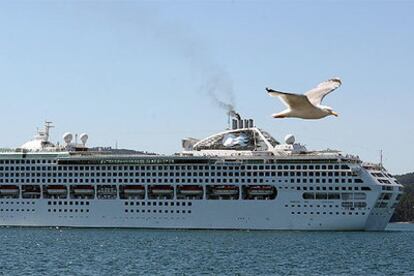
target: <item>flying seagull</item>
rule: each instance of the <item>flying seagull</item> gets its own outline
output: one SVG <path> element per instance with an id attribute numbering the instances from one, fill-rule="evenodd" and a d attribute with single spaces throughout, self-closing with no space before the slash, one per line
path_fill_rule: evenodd
<path id="1" fill-rule="evenodd" d="M 270 88 L 266 88 L 269 95 L 273 97 L 279 97 L 284 104 L 286 105 L 287 109 L 279 113 L 271 115 L 274 118 L 287 118 L 292 117 L 304 119 L 320 119 L 330 115 L 339 116 L 331 107 L 320 105 L 324 97 L 341 86 L 341 80 L 338 78 L 333 78 L 319 84 L 316 88 L 312 89 L 304 94 L 305 95 L 276 91 Z"/>

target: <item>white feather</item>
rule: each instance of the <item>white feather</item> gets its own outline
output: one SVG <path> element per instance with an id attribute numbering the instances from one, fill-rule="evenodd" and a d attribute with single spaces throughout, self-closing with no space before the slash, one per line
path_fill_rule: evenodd
<path id="1" fill-rule="evenodd" d="M 278 118 L 293 117 L 305 119 L 320 119 L 329 115 L 338 115 L 329 108 L 330 107 L 322 106 L 321 103 L 324 97 L 342 85 L 340 78 L 334 78 L 321 83 L 317 87 L 309 91 L 303 95 L 299 94 L 277 91 L 266 87 L 266 89 L 269 95 L 275 97 L 279 97 L 282 102 L 287 108 L 287 109 L 279 113 L 273 115 L 273 117 Z"/>

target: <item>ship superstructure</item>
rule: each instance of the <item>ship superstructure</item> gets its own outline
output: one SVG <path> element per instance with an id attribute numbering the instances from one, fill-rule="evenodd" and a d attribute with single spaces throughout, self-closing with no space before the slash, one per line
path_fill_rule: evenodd
<path id="1" fill-rule="evenodd" d="M 384 230 L 389 221 L 402 194 L 402 186 L 381 165 L 363 163 L 357 156 L 347 155 L 337 151 L 309 151 L 291 135 L 287 136 L 283 144 L 274 139 L 269 133 L 255 126 L 253 120 L 243 120 L 237 115 L 232 121 L 231 128 L 201 140 L 189 138 L 183 140 L 183 151 L 171 156 L 129 152 L 89 150 L 86 145 L 88 137 L 85 133 L 79 136 L 80 144 L 71 133 L 65 133 L 63 146 L 55 145 L 49 141 L 50 123 L 31 141 L 14 150 L 3 150 L 0 154 L 0 225 L 15 226 L 121 227 L 146 228 L 221 229 L 292 230 Z"/>

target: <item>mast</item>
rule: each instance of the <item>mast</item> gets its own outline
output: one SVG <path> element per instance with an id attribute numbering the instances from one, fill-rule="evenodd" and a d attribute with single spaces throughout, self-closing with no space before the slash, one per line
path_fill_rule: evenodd
<path id="1" fill-rule="evenodd" d="M 43 130 L 39 130 L 36 132 L 38 132 L 34 139 L 36 139 L 40 140 L 44 142 L 48 142 L 49 140 L 50 133 L 50 129 L 54 127 L 50 121 L 45 121 L 44 129 Z"/>
<path id="2" fill-rule="evenodd" d="M 380 153 L 380 166 L 382 170 L 383 167 L 383 151 L 381 148 Z"/>
<path id="3" fill-rule="evenodd" d="M 45 121 L 44 132 L 44 138 L 46 142 L 49 140 L 49 134 L 50 128 L 51 128 L 55 127 L 53 126 L 51 121 Z"/>

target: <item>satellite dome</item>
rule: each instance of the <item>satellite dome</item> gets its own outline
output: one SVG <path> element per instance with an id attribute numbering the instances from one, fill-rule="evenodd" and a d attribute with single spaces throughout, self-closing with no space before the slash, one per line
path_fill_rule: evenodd
<path id="1" fill-rule="evenodd" d="M 80 136 L 80 139 L 83 145 L 85 145 L 89 137 L 88 136 L 86 133 L 82 133 Z"/>
<path id="2" fill-rule="evenodd" d="M 68 132 L 63 135 L 63 139 L 66 144 L 70 144 L 73 139 L 73 137 L 72 133 Z"/>
<path id="3" fill-rule="evenodd" d="M 293 134 L 289 134 L 285 136 L 285 143 L 289 145 L 293 145 L 295 142 L 295 136 Z"/>

